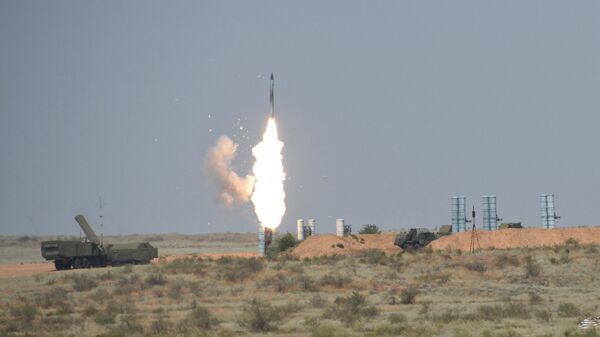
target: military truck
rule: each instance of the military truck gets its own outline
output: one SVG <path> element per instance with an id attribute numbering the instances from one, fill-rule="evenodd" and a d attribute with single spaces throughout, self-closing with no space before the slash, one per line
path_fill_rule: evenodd
<path id="1" fill-rule="evenodd" d="M 407 232 L 400 233 L 396 236 L 394 244 L 400 247 L 404 250 L 414 250 L 419 249 L 427 245 L 432 241 L 437 239 L 442 236 L 448 235 L 452 233 L 452 227 L 449 225 L 445 225 L 441 227 L 439 232 L 435 233 L 430 231 L 426 228 L 412 228 Z"/>
<path id="2" fill-rule="evenodd" d="M 41 244 L 41 252 L 43 257 L 47 260 L 54 261 L 56 270 L 75 269 L 97 267 L 114 266 L 126 264 L 145 264 L 150 262 L 154 258 L 158 257 L 158 250 L 149 243 L 145 242 L 114 244 L 108 244 L 104 245 L 99 239 L 83 215 L 77 215 L 75 219 L 85 234 L 85 240 L 61 240 L 43 241 Z"/>
<path id="3" fill-rule="evenodd" d="M 500 229 L 504 229 L 515 228 L 519 229 L 523 228 L 523 227 L 521 222 L 516 222 L 512 223 L 503 223 L 497 228 Z"/>

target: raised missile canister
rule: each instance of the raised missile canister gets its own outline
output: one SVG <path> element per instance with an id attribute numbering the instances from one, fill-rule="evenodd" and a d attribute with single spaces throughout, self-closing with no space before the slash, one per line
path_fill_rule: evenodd
<path id="1" fill-rule="evenodd" d="M 270 106 L 271 110 L 270 117 L 273 118 L 274 118 L 274 77 L 273 73 L 271 73 L 270 82 Z"/>

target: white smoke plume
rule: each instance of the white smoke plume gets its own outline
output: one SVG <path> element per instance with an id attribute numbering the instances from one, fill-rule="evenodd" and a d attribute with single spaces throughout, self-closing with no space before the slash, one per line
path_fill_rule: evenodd
<path id="1" fill-rule="evenodd" d="M 215 146 L 209 149 L 206 159 L 205 165 L 207 173 L 215 178 L 221 190 L 219 198 L 227 207 L 248 202 L 253 191 L 256 180 L 251 173 L 242 178 L 234 171 L 231 165 L 233 159 L 235 158 L 238 145 L 227 136 L 221 136 L 218 140 Z"/>

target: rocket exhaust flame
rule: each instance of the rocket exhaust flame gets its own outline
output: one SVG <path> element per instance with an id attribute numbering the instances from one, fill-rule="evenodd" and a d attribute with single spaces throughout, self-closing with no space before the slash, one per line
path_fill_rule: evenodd
<path id="1" fill-rule="evenodd" d="M 274 118 L 270 117 L 268 121 L 267 127 L 261 142 L 252 149 L 252 153 L 256 160 L 253 166 L 253 174 L 256 180 L 251 198 L 257 216 L 262 225 L 268 228 L 274 229 L 278 227 L 286 210 L 285 199 L 284 182 L 286 174 L 283 169 L 282 158 L 282 149 L 284 144 L 278 138 L 277 126 Z"/>
<path id="2" fill-rule="evenodd" d="M 265 229 L 273 230 L 278 227 L 286 210 L 285 199 L 284 182 L 286 175 L 283 169 L 282 154 L 283 142 L 279 140 L 274 113 L 274 77 L 271 73 L 270 108 L 270 116 L 264 133 L 261 142 L 252 148 L 252 153 L 255 158 L 252 173 L 244 177 L 240 177 L 233 169 L 231 164 L 236 155 L 238 145 L 226 136 L 221 136 L 215 146 L 209 150 L 206 160 L 207 172 L 216 179 L 221 188 L 220 200 L 227 206 L 252 201 L 258 220 Z"/>

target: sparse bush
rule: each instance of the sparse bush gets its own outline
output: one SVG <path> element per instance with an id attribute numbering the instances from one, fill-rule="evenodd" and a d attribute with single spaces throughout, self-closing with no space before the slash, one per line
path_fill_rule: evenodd
<path id="1" fill-rule="evenodd" d="M 107 300 L 111 298 L 111 296 L 108 291 L 104 288 L 97 288 L 96 290 L 89 295 L 89 298 L 94 301 L 98 303 L 102 303 Z"/>
<path id="2" fill-rule="evenodd" d="M 317 294 L 312 297 L 311 296 L 310 302 L 311 306 L 315 307 L 316 308 L 320 308 L 324 307 L 327 303 L 327 302 L 323 297 L 318 294 Z"/>
<path id="3" fill-rule="evenodd" d="M 545 322 L 550 322 L 548 321 L 552 320 L 552 313 L 551 311 L 547 309 L 542 309 L 544 310 L 537 310 L 534 314 L 535 317 L 540 321 Z"/>
<path id="4" fill-rule="evenodd" d="M 558 316 L 563 317 L 577 317 L 581 315 L 581 311 L 580 310 L 575 304 L 569 302 L 559 303 L 557 310 Z"/>
<path id="5" fill-rule="evenodd" d="M 304 273 L 304 268 L 302 264 L 293 264 L 287 268 L 289 269 L 288 270 L 293 273 L 302 274 Z"/>
<path id="6" fill-rule="evenodd" d="M 375 265 L 385 265 L 387 262 L 387 257 L 385 252 L 377 249 L 370 249 L 366 251 L 365 251 L 362 256 L 366 261 L 368 264 Z"/>
<path id="7" fill-rule="evenodd" d="M 335 247 L 342 249 L 346 248 L 345 247 L 344 245 L 340 243 L 337 243 L 336 242 Z"/>
<path id="8" fill-rule="evenodd" d="M 264 268 L 264 263 L 258 259 L 256 258 L 249 258 L 245 259 L 243 258 L 239 260 L 239 267 L 246 269 L 253 273 L 257 273 L 263 270 Z"/>
<path id="9" fill-rule="evenodd" d="M 139 334 L 143 333 L 143 326 L 139 322 L 139 317 L 135 314 L 127 314 L 122 316 L 120 320 L 120 324 L 116 327 L 112 329 L 113 332 L 118 333 L 123 333 L 125 337 L 134 334 Z"/>
<path id="10" fill-rule="evenodd" d="M 243 327 L 245 327 L 254 332 L 267 332 L 275 329 L 273 323 L 281 319 L 281 313 L 273 308 L 270 304 L 259 300 L 255 298 L 250 301 L 242 310 L 242 317 L 238 320 L 238 324 Z"/>
<path id="11" fill-rule="evenodd" d="M 61 303 L 57 306 L 56 315 L 66 315 L 70 314 L 74 312 L 73 307 L 73 305 L 69 302 L 65 302 Z"/>
<path id="12" fill-rule="evenodd" d="M 420 303 L 421 307 L 420 311 L 419 309 L 419 314 L 425 316 L 429 313 L 429 309 L 432 302 L 430 301 L 424 301 Z"/>
<path id="13" fill-rule="evenodd" d="M 593 244 L 589 244 L 591 245 L 586 245 L 586 247 L 584 253 L 587 254 L 597 254 L 599 251 L 598 246 Z"/>
<path id="14" fill-rule="evenodd" d="M 335 273 L 337 274 L 329 274 L 325 275 L 320 279 L 319 283 L 324 286 L 332 286 L 338 288 L 343 288 L 348 286 L 352 283 L 352 279 L 350 276 L 346 276 L 339 273 Z"/>
<path id="15" fill-rule="evenodd" d="M 69 298 L 67 294 L 67 290 L 61 287 L 54 287 L 46 292 L 39 294 L 35 296 L 34 303 L 38 306 L 45 309 L 53 307 L 61 304 L 69 300 Z"/>
<path id="16" fill-rule="evenodd" d="M 565 242 L 565 246 L 566 246 L 571 249 L 575 250 L 579 248 L 579 242 L 575 239 L 571 237 L 572 238 L 568 238 Z"/>
<path id="17" fill-rule="evenodd" d="M 136 312 L 136 308 L 134 304 L 129 302 L 121 303 L 116 302 L 112 302 L 107 305 L 107 306 L 105 310 L 112 313 L 117 314 L 121 314 L 134 313 Z"/>
<path id="18" fill-rule="evenodd" d="M 529 303 L 533 305 L 543 303 L 543 299 L 541 296 L 534 292 L 530 292 L 529 295 Z"/>
<path id="19" fill-rule="evenodd" d="M 97 285 L 96 281 L 89 276 L 85 274 L 72 274 L 70 277 L 72 282 L 73 290 L 80 292 L 83 291 L 87 291 L 92 289 L 96 287 Z"/>
<path id="20" fill-rule="evenodd" d="M 307 275 L 298 275 L 296 278 L 296 282 L 300 285 L 300 289 L 304 291 L 308 291 L 312 292 L 318 290 L 315 280 L 311 277 Z"/>
<path id="21" fill-rule="evenodd" d="M 108 271 L 104 273 L 99 275 L 98 278 L 99 279 L 103 281 L 107 281 L 112 280 L 114 279 L 114 275 L 110 272 L 112 271 Z"/>
<path id="22" fill-rule="evenodd" d="M 378 309 L 374 306 L 367 304 L 366 297 L 362 295 L 359 292 L 355 291 L 350 296 L 344 297 L 337 297 L 333 306 L 329 307 L 324 314 L 324 317 L 337 319 L 349 325 L 362 318 L 363 317 L 376 317 L 379 313 Z"/>
<path id="23" fill-rule="evenodd" d="M 291 301 L 283 305 L 275 306 L 274 309 L 275 310 L 283 314 L 292 314 L 297 312 L 301 310 L 303 306 L 296 301 Z"/>
<path id="24" fill-rule="evenodd" d="M 206 307 L 198 306 L 191 311 L 187 319 L 197 328 L 203 330 L 210 330 L 217 326 L 219 322 L 209 311 Z"/>
<path id="25" fill-rule="evenodd" d="M 259 272 L 264 269 L 264 263 L 256 258 L 244 259 L 246 258 L 240 258 L 235 260 L 229 260 L 228 264 L 222 263 L 217 273 L 217 278 L 226 280 L 230 282 L 239 282 L 245 280 L 251 276 Z"/>
<path id="26" fill-rule="evenodd" d="M 445 273 L 439 272 L 433 273 L 429 271 L 425 272 L 427 273 L 421 274 L 418 278 L 418 280 L 429 284 L 436 284 L 443 285 L 449 282 L 451 277 L 451 273 Z"/>
<path id="27" fill-rule="evenodd" d="M 173 282 L 169 283 L 167 291 L 168 297 L 174 300 L 178 300 L 181 298 L 183 286 L 184 286 L 183 280 L 179 279 L 178 279 Z"/>
<path id="28" fill-rule="evenodd" d="M 167 282 L 166 278 L 160 273 L 152 273 L 145 278 L 145 283 L 149 286 L 162 286 L 166 284 Z"/>
<path id="29" fill-rule="evenodd" d="M 474 319 L 479 319 L 489 321 L 494 321 L 502 319 L 504 315 L 503 309 L 501 305 L 482 305 L 477 308 L 476 318 Z"/>
<path id="30" fill-rule="evenodd" d="M 520 263 L 518 257 L 513 255 L 503 254 L 502 255 L 498 255 L 496 258 L 496 266 L 501 269 L 506 267 L 507 266 L 518 267 Z"/>
<path id="31" fill-rule="evenodd" d="M 133 265 L 129 264 L 125 264 L 127 265 L 123 266 L 121 270 L 123 274 L 131 274 L 133 271 Z"/>
<path id="32" fill-rule="evenodd" d="M 419 293 L 419 291 L 416 287 L 412 286 L 409 286 L 401 291 L 400 296 L 400 300 L 402 304 L 413 304 L 416 302 L 416 298 Z"/>
<path id="33" fill-rule="evenodd" d="M 476 315 L 472 319 L 479 320 L 495 321 L 500 320 L 505 318 L 528 319 L 531 317 L 528 308 L 524 305 L 520 303 L 510 302 L 501 305 L 483 305 L 478 307 Z"/>
<path id="34" fill-rule="evenodd" d="M 570 253 L 569 249 L 566 249 L 562 251 L 560 256 L 559 261 L 562 264 L 567 264 L 571 262 L 571 260 L 569 254 Z"/>
<path id="35" fill-rule="evenodd" d="M 541 273 L 542 269 L 540 264 L 531 256 L 526 256 L 525 259 L 525 264 L 524 269 L 525 273 L 525 277 L 528 278 L 538 277 Z"/>
<path id="36" fill-rule="evenodd" d="M 277 239 L 276 243 L 278 248 L 279 252 L 283 252 L 288 250 L 289 249 L 295 247 L 298 243 L 298 242 L 291 233 L 286 233 Z"/>
<path id="37" fill-rule="evenodd" d="M 70 316 L 66 316 L 49 315 L 41 318 L 40 326 L 43 326 L 46 331 L 54 331 L 58 330 L 69 329 L 74 323 Z"/>
<path id="38" fill-rule="evenodd" d="M 312 330 L 311 337 L 343 337 L 347 336 L 346 332 L 335 327 L 328 325 L 317 326 L 313 331 Z"/>
<path id="39" fill-rule="evenodd" d="M 564 332 L 564 336 L 567 337 L 600 337 L 600 330 L 598 330 L 594 328 L 595 329 L 587 329 L 583 331 L 574 331 L 568 330 Z"/>
<path id="40" fill-rule="evenodd" d="M 390 323 L 397 324 L 403 323 L 407 322 L 407 316 L 401 313 L 392 313 L 388 316 L 388 320 Z"/>
<path id="41" fill-rule="evenodd" d="M 374 224 L 367 224 L 363 226 L 363 227 L 359 232 L 359 234 L 377 234 L 381 233 L 381 232 L 378 227 Z"/>
<path id="42" fill-rule="evenodd" d="M 269 287 L 273 288 L 276 292 L 285 292 L 291 289 L 295 283 L 293 278 L 287 277 L 283 272 L 279 272 L 271 276 L 265 277 L 259 284 L 260 287 Z"/>
<path id="43" fill-rule="evenodd" d="M 87 305 L 84 309 L 82 313 L 83 316 L 86 317 L 91 317 L 95 315 L 98 311 L 97 307 L 92 305 Z"/>
<path id="44" fill-rule="evenodd" d="M 155 281 L 160 282 L 160 278 L 152 279 L 159 274 L 157 272 L 156 275 L 154 274 L 149 275 L 147 278 L 149 282 L 143 281 L 138 274 L 130 274 L 130 276 L 124 275 L 119 275 L 114 283 L 115 287 L 113 287 L 113 293 L 117 295 L 128 295 L 134 292 L 143 290 L 147 288 L 152 286 L 151 283 Z M 162 280 L 166 282 L 166 278 Z"/>
<path id="45" fill-rule="evenodd" d="M 484 273 L 486 270 L 487 269 L 485 264 L 483 262 L 479 261 L 473 261 L 465 263 L 465 268 L 471 271 L 472 271 L 480 273 Z"/>
<path id="46" fill-rule="evenodd" d="M 460 314 L 457 310 L 447 309 L 446 310 L 442 312 L 443 313 L 439 315 L 435 315 L 433 319 L 437 321 L 440 321 L 446 324 L 457 320 L 460 318 Z"/>
<path id="47" fill-rule="evenodd" d="M 25 303 L 18 306 L 10 307 L 11 314 L 15 317 L 21 320 L 26 323 L 30 323 L 37 317 L 39 313 L 36 307 L 29 303 Z"/>
<path id="48" fill-rule="evenodd" d="M 172 274 L 186 274 L 201 275 L 205 273 L 206 265 L 204 261 L 198 258 L 192 257 L 187 257 L 183 258 L 179 258 L 172 261 L 161 266 L 161 269 L 167 273 Z"/>
<path id="49" fill-rule="evenodd" d="M 508 318 L 527 319 L 531 318 L 530 311 L 527 306 L 522 303 L 512 302 L 507 302 L 509 303 L 505 303 L 503 308 L 504 310 L 504 316 Z"/>
<path id="50" fill-rule="evenodd" d="M 97 312 L 94 316 L 94 320 L 97 324 L 101 325 L 105 325 L 114 324 L 115 322 L 116 314 L 110 310 L 109 309 Z"/>
<path id="51" fill-rule="evenodd" d="M 151 325 L 150 326 L 150 332 L 155 335 L 168 334 L 173 330 L 173 324 L 169 321 L 165 319 L 161 316 L 159 316 L 156 320 L 152 321 Z"/>

